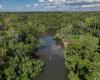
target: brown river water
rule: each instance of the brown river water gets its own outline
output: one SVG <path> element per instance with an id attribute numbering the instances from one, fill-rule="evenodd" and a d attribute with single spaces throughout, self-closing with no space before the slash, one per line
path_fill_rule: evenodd
<path id="1" fill-rule="evenodd" d="M 66 75 L 66 69 L 64 63 L 64 58 L 63 54 L 64 56 L 64 51 L 62 47 L 61 46 L 56 44 L 56 41 L 52 38 L 54 37 L 49 36 L 46 36 L 42 37 L 42 38 L 44 42 L 45 45 L 46 46 L 38 50 L 38 54 L 40 58 L 40 60 L 42 60 L 45 64 L 44 70 L 41 72 L 39 76 L 36 76 L 38 77 L 34 80 L 66 80 L 67 78 L 66 77 L 67 73 Z"/>

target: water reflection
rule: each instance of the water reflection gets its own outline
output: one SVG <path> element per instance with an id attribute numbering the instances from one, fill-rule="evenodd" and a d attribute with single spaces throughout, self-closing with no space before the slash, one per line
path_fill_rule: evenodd
<path id="1" fill-rule="evenodd" d="M 38 52 L 40 59 L 46 63 L 43 73 L 42 71 L 41 73 L 37 78 L 36 80 L 66 80 L 65 76 L 66 76 L 65 72 L 64 59 L 63 57 L 64 51 L 61 46 L 56 44 L 56 41 L 52 38 L 54 37 L 48 36 L 46 36 L 42 38 L 44 40 L 45 46 L 46 47 L 41 48 Z"/>

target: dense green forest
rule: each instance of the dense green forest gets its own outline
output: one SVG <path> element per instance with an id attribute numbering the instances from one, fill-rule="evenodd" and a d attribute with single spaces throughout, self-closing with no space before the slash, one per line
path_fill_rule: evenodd
<path id="1" fill-rule="evenodd" d="M 69 13 L 62 12 L 48 13 L 50 12 L 46 13 L 0 13 L 0 80 L 31 80 L 35 78 L 43 69 L 45 63 L 40 60 L 36 57 L 36 55 L 38 48 L 39 43 L 38 38 L 41 34 L 49 34 L 53 35 L 56 39 L 57 41 L 61 41 L 63 43 L 62 47 L 63 45 L 65 52 L 64 59 L 65 57 L 65 65 L 67 70 L 68 68 L 68 76 L 67 74 L 69 80 L 100 80 L 100 12 L 67 12 Z"/>

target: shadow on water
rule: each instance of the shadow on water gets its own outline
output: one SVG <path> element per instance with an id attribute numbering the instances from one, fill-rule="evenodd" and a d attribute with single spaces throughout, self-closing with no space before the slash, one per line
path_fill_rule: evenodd
<path id="1" fill-rule="evenodd" d="M 63 48 L 59 45 L 57 45 L 55 39 L 54 41 L 53 37 L 49 36 L 45 36 L 41 38 L 44 40 L 45 45 L 46 46 L 38 50 L 38 54 L 40 58 L 40 60 L 44 61 L 45 62 L 45 66 L 43 72 L 41 72 L 41 74 L 35 79 L 38 80 L 66 80 L 66 69 L 64 63 L 64 55 L 63 57 L 64 52 Z"/>

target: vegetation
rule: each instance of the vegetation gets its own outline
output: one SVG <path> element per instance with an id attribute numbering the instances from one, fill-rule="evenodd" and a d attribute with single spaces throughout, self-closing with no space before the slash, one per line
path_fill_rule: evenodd
<path id="1" fill-rule="evenodd" d="M 81 12 L 75 13 L 71 12 L 67 13 L 60 13 L 56 12 L 58 13 L 0 13 L 0 80 L 31 80 L 36 77 L 43 68 L 44 63 L 35 57 L 38 46 L 39 41 L 38 40 L 38 35 L 45 34 L 51 34 L 57 38 L 59 41 L 59 39 L 68 43 L 68 45 L 64 45 L 65 50 L 66 52 L 64 58 L 65 56 L 65 63 L 66 67 L 69 71 L 68 76 L 69 80 L 100 80 L 100 13 L 98 12 Z"/>
<path id="2" fill-rule="evenodd" d="M 81 80 L 79 79 L 86 80 L 95 80 L 95 79 L 99 80 L 100 78 L 100 72 L 99 67 L 100 69 L 100 64 L 99 59 L 100 61 L 100 55 L 97 51 L 98 47 L 98 39 L 92 36 L 80 36 L 80 38 L 75 41 L 75 40 L 72 41 L 74 42 L 70 44 L 65 48 L 66 50 L 66 56 L 65 60 L 66 62 L 66 66 L 69 70 L 69 74 L 68 76 L 70 80 L 74 80 L 72 78 L 72 76 L 74 77 L 75 75 L 76 79 L 75 80 Z"/>
<path id="3" fill-rule="evenodd" d="M 36 36 L 35 38 L 36 34 L 34 30 L 35 29 L 31 27 L 33 26 L 28 26 L 28 24 L 24 24 L 25 22 L 21 20 L 19 21 L 17 20 L 21 17 L 15 18 L 18 16 L 10 15 L 12 16 L 8 18 L 10 19 L 12 18 L 12 20 L 8 23 L 5 22 L 7 29 L 3 31 L 0 37 L 1 38 L 0 43 L 0 80 L 31 80 L 36 77 L 39 73 L 41 70 L 42 72 L 42 68 L 44 64 L 43 62 L 35 58 L 34 55 L 36 55 L 35 52 L 36 54 L 37 47 L 36 47 L 38 43 Z M 13 16 L 13 18 L 11 17 Z M 29 27 L 26 27 L 27 26 Z"/>

